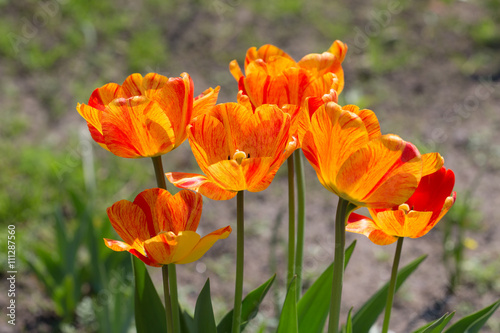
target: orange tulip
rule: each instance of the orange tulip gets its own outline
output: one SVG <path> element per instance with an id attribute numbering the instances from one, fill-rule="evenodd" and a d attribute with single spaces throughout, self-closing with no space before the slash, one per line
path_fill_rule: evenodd
<path id="1" fill-rule="evenodd" d="M 455 179 L 453 171 L 442 168 L 434 173 L 423 177 L 413 195 L 404 203 L 392 209 L 368 209 L 373 219 L 354 213 L 350 215 L 346 230 L 355 233 L 363 234 L 376 244 L 381 245 L 386 245 L 394 242 L 400 237 L 407 237 L 416 238 L 421 237 L 429 232 L 449 210 L 455 202 L 456 194 L 453 190 Z"/>
<path id="2" fill-rule="evenodd" d="M 205 112 L 206 108 L 215 105 L 220 87 L 207 89 L 204 93 L 193 100 L 193 82 L 187 72 L 176 78 L 170 78 L 154 73 L 150 73 L 143 78 L 140 74 L 133 74 L 128 77 L 121 86 L 115 83 L 110 83 L 94 90 L 87 104 L 78 104 L 77 109 L 80 114 L 87 122 L 89 130 L 93 139 L 104 148 L 119 156 L 128 158 L 151 157 L 162 155 L 178 147 L 186 138 L 186 127 L 193 117 Z"/>
<path id="3" fill-rule="evenodd" d="M 356 205 L 374 208 L 390 208 L 405 202 L 413 193 L 417 187 L 422 176 L 438 170 L 443 164 L 442 158 L 436 153 L 421 155 L 415 146 L 395 135 L 381 135 L 378 121 L 374 113 L 370 110 L 365 109 L 361 110 L 356 106 L 350 105 L 342 107 L 334 102 L 329 102 L 316 109 L 308 104 L 310 119 L 309 127 L 306 131 L 302 147 L 304 154 L 315 170 L 322 185 L 334 193 Z"/>
<path id="4" fill-rule="evenodd" d="M 253 192 L 262 191 L 268 187 L 282 163 L 288 158 L 295 148 L 296 143 L 289 133 L 290 125 L 290 116 L 274 105 L 264 105 L 257 108 L 255 112 L 240 104 L 234 103 L 217 104 L 210 112 L 197 117 L 188 127 L 189 141 L 194 155 L 200 167 L 206 176 L 195 174 L 176 172 L 166 173 L 167 178 L 176 186 L 196 191 L 214 200 L 226 200 L 235 196 L 238 191 L 247 190 Z"/>
<path id="5" fill-rule="evenodd" d="M 183 264 L 195 261 L 202 257 L 206 252 L 217 240 L 227 238 L 231 232 L 231 226 L 219 229 L 201 238 L 196 232 L 201 215 L 203 202 L 201 195 L 190 191 L 181 191 L 175 195 L 171 195 L 167 190 L 156 188 L 143 191 L 138 195 L 133 202 L 122 200 L 117 202 L 106 210 L 113 227 L 123 241 L 104 239 L 106 246 L 115 251 L 127 251 L 134 255 L 148 265 L 158 267 L 169 264 Z"/>
<path id="6" fill-rule="evenodd" d="M 239 90 L 250 99 L 251 104 L 254 109 L 262 104 L 275 104 L 281 107 L 287 104 L 301 106 L 305 103 L 305 99 L 310 96 L 320 97 L 325 94 L 329 94 L 332 90 L 338 93 L 342 91 L 344 84 L 344 76 L 341 64 L 347 51 L 347 45 L 337 40 L 332 45 L 328 51 L 321 54 L 309 54 L 303 57 L 299 62 L 295 62 L 287 53 L 272 45 L 264 45 L 257 50 L 254 46 L 247 51 L 244 68 L 246 74 L 244 75 L 236 60 L 231 61 L 229 67 L 232 74 L 238 82 Z"/>

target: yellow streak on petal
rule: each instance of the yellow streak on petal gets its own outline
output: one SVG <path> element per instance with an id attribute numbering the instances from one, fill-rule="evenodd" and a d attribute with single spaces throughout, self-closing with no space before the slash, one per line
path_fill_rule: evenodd
<path id="1" fill-rule="evenodd" d="M 232 231 L 230 226 L 219 229 L 201 238 L 194 248 L 183 258 L 179 258 L 176 262 L 178 264 L 184 264 L 189 263 L 195 261 L 199 259 L 214 245 L 217 240 L 227 238 Z"/>

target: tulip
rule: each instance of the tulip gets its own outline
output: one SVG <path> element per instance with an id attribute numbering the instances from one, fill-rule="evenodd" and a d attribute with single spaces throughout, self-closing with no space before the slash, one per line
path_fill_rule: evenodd
<path id="1" fill-rule="evenodd" d="M 234 78 L 238 81 L 239 89 L 243 94 L 248 96 L 253 108 L 266 104 L 276 104 L 281 107 L 287 104 L 302 106 L 306 98 L 312 96 L 320 97 L 333 91 L 340 94 L 344 85 L 344 76 L 341 64 L 347 51 L 347 46 L 337 39 L 328 50 L 321 54 L 309 54 L 303 57 L 299 62 L 295 62 L 287 53 L 273 45 L 264 45 L 257 50 L 254 46 L 247 51 L 244 67 L 245 75 L 243 73 L 236 60 L 231 61 L 229 68 Z"/>
<path id="2" fill-rule="evenodd" d="M 94 90 L 87 104 L 78 104 L 77 109 L 80 114 L 87 122 L 92 138 L 101 146 L 118 156 L 128 158 L 153 157 L 162 155 L 178 147 L 187 138 L 186 126 L 193 118 L 202 113 L 215 104 L 218 96 L 219 88 L 213 89 L 208 89 L 199 96 L 193 99 L 193 81 L 187 73 L 183 73 L 180 77 L 170 78 L 154 73 L 150 73 L 143 78 L 140 74 L 133 74 L 128 77 L 121 86 L 115 83 L 109 83 Z"/>
<path id="3" fill-rule="evenodd" d="M 412 144 L 393 134 L 381 135 L 379 123 L 375 115 L 371 110 L 361 109 L 353 105 L 341 106 L 333 102 L 329 102 L 314 110 L 308 105 L 310 117 L 310 125 L 305 134 L 302 148 L 306 157 L 315 170 L 321 184 L 330 191 L 357 206 L 364 206 L 372 208 L 390 208 L 403 203 L 411 196 L 417 187 L 422 176 L 433 172 L 441 168 L 443 161 L 439 154 L 433 153 L 421 156 L 417 148 Z"/>
<path id="4" fill-rule="evenodd" d="M 214 200 L 225 200 L 233 198 L 240 191 L 247 190 L 253 192 L 262 191 L 268 187 L 282 163 L 287 159 L 296 147 L 296 140 L 289 134 L 290 124 L 290 116 L 274 105 L 264 105 L 259 107 L 254 111 L 236 103 L 226 103 L 215 106 L 211 111 L 196 118 L 188 127 L 189 141 L 194 155 L 201 169 L 206 175 L 177 172 L 171 172 L 166 174 L 169 181 L 178 187 L 196 191 Z"/>
<path id="5" fill-rule="evenodd" d="M 452 170 L 447 170 L 443 167 L 436 172 L 425 176 L 421 180 L 416 190 L 410 198 L 404 203 L 396 207 L 388 209 L 368 209 L 373 219 L 354 213 L 350 215 L 346 230 L 355 233 L 363 234 L 376 244 L 381 245 L 385 245 L 393 243 L 400 237 L 418 238 L 423 236 L 431 230 L 449 210 L 453 205 L 456 199 L 456 193 L 452 192 L 455 181 L 455 177 Z"/>
<path id="6" fill-rule="evenodd" d="M 133 202 L 122 200 L 117 202 L 107 209 L 108 216 L 114 229 L 123 241 L 104 239 L 106 246 L 115 251 L 128 251 L 148 265 L 158 267 L 170 264 L 183 264 L 195 261 L 202 257 L 217 240 L 227 238 L 231 232 L 231 226 L 219 229 L 201 238 L 196 232 L 200 220 L 203 202 L 200 194 L 185 190 L 181 191 L 175 195 L 171 195 L 168 191 L 158 188 L 152 188 L 139 193 Z"/>

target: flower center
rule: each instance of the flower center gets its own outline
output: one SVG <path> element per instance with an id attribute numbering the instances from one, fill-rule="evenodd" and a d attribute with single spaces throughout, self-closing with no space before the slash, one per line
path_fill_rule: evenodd
<path id="1" fill-rule="evenodd" d="M 235 160 L 240 166 L 243 160 L 243 159 L 247 158 L 247 154 L 243 151 L 236 150 L 236 151 L 233 156 L 233 160 Z"/>
<path id="2" fill-rule="evenodd" d="M 169 241 L 175 240 L 175 239 L 177 236 L 174 232 L 170 231 L 160 231 L 159 234 L 165 234 L 167 238 L 168 242 Z"/>
<path id="3" fill-rule="evenodd" d="M 400 205 L 399 204 L 398 210 L 402 210 L 405 214 L 409 214 L 408 213 L 410 210 L 410 208 L 408 204 L 404 203 Z"/>

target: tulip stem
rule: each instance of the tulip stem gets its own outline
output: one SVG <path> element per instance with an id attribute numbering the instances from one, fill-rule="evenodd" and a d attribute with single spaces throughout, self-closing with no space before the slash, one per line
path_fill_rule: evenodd
<path id="1" fill-rule="evenodd" d="M 167 320 L 167 332 L 180 333 L 180 322 L 178 298 L 177 286 L 176 269 L 175 264 L 163 265 L 162 270 L 164 288 L 165 298 L 165 305 Z M 157 184 L 158 187 L 167 190 L 166 182 L 162 162 L 161 156 L 154 156 L 152 160 L 154 167 Z"/>
<path id="2" fill-rule="evenodd" d="M 160 188 L 167 190 L 165 176 L 162 163 L 161 156 L 156 156 L 151 158 L 154 166 L 155 174 L 157 182 L 157 186 Z"/>
<path id="3" fill-rule="evenodd" d="M 348 201 L 339 197 L 337 208 L 335 224 L 335 238 L 334 261 L 333 279 L 332 292 L 330 306 L 330 312 L 328 333 L 338 333 L 339 331 L 340 314 L 342 294 L 344 269 L 345 253 L 344 254 L 345 244 L 345 228 L 346 222 L 350 214 L 356 207 Z"/>
<path id="4" fill-rule="evenodd" d="M 288 240 L 288 258 L 287 281 L 287 287 L 289 286 L 295 274 L 295 194 L 294 171 L 294 157 L 295 153 L 294 153 L 287 158 L 288 176 L 288 205 L 289 211 Z"/>
<path id="5" fill-rule="evenodd" d="M 300 299 L 302 290 L 302 280 L 303 258 L 304 249 L 305 229 L 305 178 L 304 173 L 302 153 L 298 150 L 293 153 L 295 156 L 295 164 L 297 184 L 297 202 L 298 206 L 297 213 L 297 239 L 295 259 L 295 273 L 297 277 L 296 284 L 297 282 L 297 301 Z"/>
<path id="6" fill-rule="evenodd" d="M 240 190 L 237 194 L 237 242 L 236 265 L 235 290 L 233 314 L 232 327 L 232 333 L 239 333 L 241 325 L 241 312 L 243 288 L 243 281 L 244 247 L 244 192 Z"/>
<path id="7" fill-rule="evenodd" d="M 170 294 L 169 289 L 170 291 L 169 284 L 169 269 L 168 265 L 163 265 L 162 268 L 163 285 L 165 302 L 165 309 L 167 328 L 167 332 L 169 333 L 173 333 L 173 326 L 172 311 Z"/>
<path id="8" fill-rule="evenodd" d="M 176 264 L 169 264 L 168 274 L 170 283 L 170 287 L 171 307 L 172 311 L 173 331 L 175 333 L 180 333 L 180 315 L 178 299 L 177 279 L 176 274 Z"/>
<path id="9" fill-rule="evenodd" d="M 398 269 L 401 255 L 404 237 L 398 237 L 397 245 L 392 268 L 391 277 L 386 305 L 385 314 L 384 318 L 383 325 L 382 333 L 387 333 L 389 329 L 389 326 L 394 296 L 396 290 L 397 276 Z"/>

